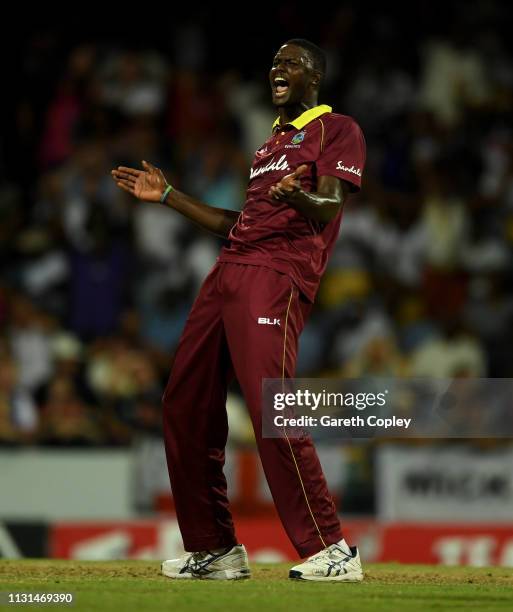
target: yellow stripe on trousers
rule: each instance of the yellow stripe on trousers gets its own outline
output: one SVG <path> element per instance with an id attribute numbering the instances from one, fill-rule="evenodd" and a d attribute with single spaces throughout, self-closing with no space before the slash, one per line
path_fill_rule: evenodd
<path id="1" fill-rule="evenodd" d="M 313 513 L 311 508 L 301 474 L 289 439 L 287 435 L 285 427 L 284 428 L 284 432 L 294 463 L 309 512 L 323 546 L 325 548 L 327 547 Z M 288 303 L 285 320 L 282 366 L 282 392 L 284 392 L 285 366 L 286 354 L 288 323 L 288 318 L 293 296 L 293 288 L 292 286 Z"/>

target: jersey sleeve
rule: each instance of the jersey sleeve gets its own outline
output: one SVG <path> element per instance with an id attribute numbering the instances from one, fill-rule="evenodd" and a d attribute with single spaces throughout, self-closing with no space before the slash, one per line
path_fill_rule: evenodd
<path id="1" fill-rule="evenodd" d="M 366 158 L 366 144 L 361 128 L 354 120 L 348 117 L 341 117 L 326 123 L 325 130 L 325 139 L 318 159 L 316 163 L 317 171 L 317 176 L 334 176 L 350 183 L 350 192 L 359 192 Z"/>

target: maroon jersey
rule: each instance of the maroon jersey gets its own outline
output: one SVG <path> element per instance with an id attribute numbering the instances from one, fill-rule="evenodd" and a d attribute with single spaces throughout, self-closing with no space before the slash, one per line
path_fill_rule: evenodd
<path id="1" fill-rule="evenodd" d="M 308 218 L 285 203 L 272 199 L 268 192 L 271 186 L 302 164 L 307 164 L 309 170 L 301 176 L 301 187 L 306 191 L 316 191 L 318 176 L 334 176 L 348 182 L 352 192 L 360 190 L 366 152 L 365 142 L 361 129 L 351 117 L 332 113 L 331 106 L 321 105 L 306 111 L 292 122 L 282 126 L 276 120 L 271 136 L 256 153 L 251 170 L 245 205 L 229 236 L 230 246 L 222 248 L 218 261 L 240 263 L 265 266 L 288 275 L 309 300 L 313 302 L 319 283 L 339 232 L 342 210 L 328 223 L 321 223 Z"/>

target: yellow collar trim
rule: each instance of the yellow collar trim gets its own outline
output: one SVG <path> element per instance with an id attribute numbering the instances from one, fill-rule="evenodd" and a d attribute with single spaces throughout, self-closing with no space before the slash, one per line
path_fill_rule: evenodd
<path id="1" fill-rule="evenodd" d="M 332 112 L 332 107 L 324 104 L 311 108 L 304 112 L 298 117 L 292 121 L 287 123 L 293 126 L 297 129 L 301 129 L 309 123 L 323 114 Z M 273 130 L 276 126 L 280 126 L 280 118 L 278 117 L 273 124 Z"/>

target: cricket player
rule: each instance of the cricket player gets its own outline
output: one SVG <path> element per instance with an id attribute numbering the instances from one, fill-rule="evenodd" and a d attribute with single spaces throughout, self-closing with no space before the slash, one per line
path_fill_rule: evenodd
<path id="1" fill-rule="evenodd" d="M 227 497 L 227 487 L 223 469 L 228 430 L 226 408 L 227 385 L 236 376 L 251 417 L 262 464 L 280 519 L 299 556 L 307 559 L 290 570 L 289 578 L 316 581 L 361 581 L 363 574 L 358 549 L 347 544 L 314 447 L 309 436 L 271 439 L 262 437 L 261 390 L 262 378 L 294 378 L 299 337 L 308 317 L 322 275 L 339 232 L 343 206 L 349 194 L 360 189 L 366 154 L 364 137 L 357 123 L 350 117 L 334 113 L 328 105 L 318 105 L 319 88 L 326 69 L 325 55 L 316 45 L 304 39 L 293 39 L 283 44 L 275 55 L 269 75 L 272 100 L 279 114 L 265 143 L 255 152 L 243 211 L 239 213 L 206 205 L 170 186 L 160 170 L 144 160 L 142 170 L 120 167 L 111 172 L 118 186 L 143 201 L 160 203 L 179 212 L 203 228 L 229 240 L 203 284 L 190 313 L 177 348 L 172 370 L 163 398 L 163 414 L 166 455 L 176 513 L 186 552 L 181 558 L 163 562 L 163 575 L 179 579 L 237 579 L 251 576 L 245 546 L 237 540 Z"/>

